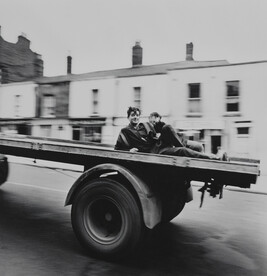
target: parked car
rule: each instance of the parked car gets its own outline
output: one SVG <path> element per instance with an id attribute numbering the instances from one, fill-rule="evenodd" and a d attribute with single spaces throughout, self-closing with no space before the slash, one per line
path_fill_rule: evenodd
<path id="1" fill-rule="evenodd" d="M 0 185 L 4 183 L 7 179 L 8 175 L 8 160 L 6 156 L 1 154 L 0 155 Z"/>

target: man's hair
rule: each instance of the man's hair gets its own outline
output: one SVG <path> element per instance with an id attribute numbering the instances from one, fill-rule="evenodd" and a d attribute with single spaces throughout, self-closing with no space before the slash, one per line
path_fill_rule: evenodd
<path id="1" fill-rule="evenodd" d="M 161 120 L 161 115 L 157 112 L 152 112 L 150 115 L 151 118 L 153 116 L 158 118 L 158 116 Z"/>
<path id="2" fill-rule="evenodd" d="M 141 112 L 139 108 L 135 107 L 129 107 L 127 111 L 127 118 L 129 118 L 129 117 L 132 112 L 137 113 L 138 112 L 140 116 L 141 114 Z"/>

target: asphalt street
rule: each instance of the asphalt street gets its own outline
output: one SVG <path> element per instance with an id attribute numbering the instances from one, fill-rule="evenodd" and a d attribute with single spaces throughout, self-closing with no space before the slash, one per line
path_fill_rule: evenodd
<path id="1" fill-rule="evenodd" d="M 187 204 L 183 212 L 170 223 L 151 232 L 144 244 L 143 250 L 130 259 L 116 263 L 108 262 L 92 258 L 86 253 L 78 242 L 72 230 L 70 218 L 70 207 L 64 207 L 65 198 L 70 187 L 82 172 L 68 169 L 49 168 L 15 163 L 11 163 L 8 181 L 0 189 L 0 275 L 8 276 L 27 275 L 120 275 L 206 275 L 253 275 L 261 276 L 266 275 L 267 267 L 267 222 L 266 218 L 267 204 L 267 195 L 263 193 L 254 193 L 225 190 L 223 199 L 206 197 L 203 208 L 199 208 L 200 195 L 195 185 L 194 189 L 194 201 Z"/>

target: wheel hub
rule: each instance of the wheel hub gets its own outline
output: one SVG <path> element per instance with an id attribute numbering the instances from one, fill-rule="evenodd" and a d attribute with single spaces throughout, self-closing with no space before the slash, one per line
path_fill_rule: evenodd
<path id="1" fill-rule="evenodd" d="M 84 224 L 86 229 L 88 233 L 93 239 L 99 243 L 105 244 L 109 244 L 114 242 L 119 239 L 122 234 L 125 224 L 125 220 L 122 214 L 120 207 L 112 199 L 108 198 L 103 198 L 101 197 L 91 202 L 85 210 L 83 218 Z"/>
<path id="2" fill-rule="evenodd" d="M 111 222 L 112 220 L 112 214 L 108 213 L 106 213 L 105 216 L 106 221 Z"/>

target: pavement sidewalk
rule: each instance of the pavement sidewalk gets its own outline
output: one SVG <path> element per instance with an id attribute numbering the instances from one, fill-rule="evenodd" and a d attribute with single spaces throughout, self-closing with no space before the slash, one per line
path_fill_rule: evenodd
<path id="1" fill-rule="evenodd" d="M 45 167 L 57 169 L 67 170 L 79 172 L 83 173 L 83 166 L 56 162 L 41 160 L 36 160 L 28 158 L 12 156 L 7 155 L 9 162 L 23 164 L 34 166 Z M 256 184 L 251 184 L 251 188 L 250 189 L 246 189 L 235 187 L 225 187 L 225 189 L 242 192 L 247 192 L 263 194 L 267 195 L 267 170 L 262 168 L 261 169 L 261 174 L 258 178 Z M 192 181 L 192 185 L 201 187 L 203 186 L 203 182 Z"/>

